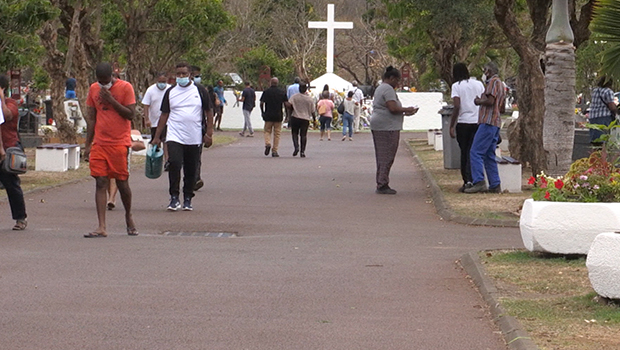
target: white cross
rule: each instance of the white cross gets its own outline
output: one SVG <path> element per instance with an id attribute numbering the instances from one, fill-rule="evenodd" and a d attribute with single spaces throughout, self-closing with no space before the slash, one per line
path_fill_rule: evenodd
<path id="1" fill-rule="evenodd" d="M 327 22 L 321 22 L 311 21 L 307 24 L 309 28 L 327 29 L 327 58 L 326 73 L 333 73 L 334 49 L 334 29 L 353 29 L 353 22 L 335 22 L 334 15 L 334 4 L 328 4 L 327 11 Z"/>

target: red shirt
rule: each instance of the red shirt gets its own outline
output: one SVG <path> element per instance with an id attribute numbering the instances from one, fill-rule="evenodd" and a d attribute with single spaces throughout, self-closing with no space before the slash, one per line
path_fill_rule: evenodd
<path id="1" fill-rule="evenodd" d="M 102 101 L 99 95 L 101 88 L 97 81 L 90 86 L 86 102 L 87 106 L 96 108 L 97 112 L 93 144 L 106 145 L 131 146 L 131 121 L 120 116 L 110 104 Z M 136 103 L 133 88 L 129 82 L 117 79 L 109 90 L 113 97 L 123 106 L 128 106 Z"/>
<path id="2" fill-rule="evenodd" d="M 18 130 L 19 112 L 18 108 L 17 101 L 11 98 L 6 98 L 6 106 L 11 110 L 12 118 L 10 121 L 5 114 L 5 122 L 1 126 L 1 135 L 4 149 L 17 146 L 19 141 Z"/>

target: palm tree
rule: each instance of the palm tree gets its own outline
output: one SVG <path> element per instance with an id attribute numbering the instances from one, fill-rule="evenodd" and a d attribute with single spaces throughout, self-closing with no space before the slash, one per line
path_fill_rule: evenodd
<path id="1" fill-rule="evenodd" d="M 602 64 L 601 73 L 612 77 L 616 79 L 620 79 L 620 23 L 618 19 L 620 15 L 620 2 L 616 0 L 599 0 L 594 12 L 591 28 L 592 32 L 596 34 L 597 40 L 606 41 L 609 45 L 602 55 Z"/>
<path id="2" fill-rule="evenodd" d="M 572 162 L 572 153 L 574 138 L 575 70 L 575 50 L 573 46 L 574 37 L 569 21 L 568 0 L 553 0 L 552 13 L 552 21 L 546 36 L 545 108 L 543 127 L 543 146 L 545 150 L 547 162 L 547 174 L 554 176 L 564 175 L 569 169 Z"/>

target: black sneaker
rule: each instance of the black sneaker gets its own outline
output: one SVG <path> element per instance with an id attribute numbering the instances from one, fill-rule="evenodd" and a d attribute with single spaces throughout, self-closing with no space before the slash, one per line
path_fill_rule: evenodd
<path id="1" fill-rule="evenodd" d="M 393 195 L 397 193 L 397 191 L 393 189 L 388 186 L 386 186 L 376 189 L 376 193 L 379 194 L 386 194 Z"/>
<path id="2" fill-rule="evenodd" d="M 204 183 L 202 179 L 199 179 L 195 184 L 194 191 L 198 191 L 200 189 L 204 186 Z"/>
<path id="3" fill-rule="evenodd" d="M 184 211 L 192 211 L 193 209 L 190 198 L 185 198 L 184 201 L 182 209 Z"/>
<path id="4" fill-rule="evenodd" d="M 484 183 L 484 180 L 476 183 L 471 187 L 464 189 L 464 193 L 478 193 L 485 192 L 487 191 L 487 187 L 485 181 Z"/>
<path id="5" fill-rule="evenodd" d="M 267 156 L 268 156 L 270 151 L 271 151 L 271 145 L 266 145 L 265 148 L 264 155 Z"/>
<path id="6" fill-rule="evenodd" d="M 272 157 L 279 157 L 279 155 L 277 151 L 273 151 L 272 153 Z"/>
<path id="7" fill-rule="evenodd" d="M 170 165 L 169 161 L 166 161 L 164 165 L 164 171 L 167 172 L 169 171 L 169 165 Z"/>
<path id="8" fill-rule="evenodd" d="M 176 211 L 181 208 L 181 205 L 178 197 L 171 197 L 171 200 L 169 205 L 167 208 L 168 211 Z"/>
<path id="9" fill-rule="evenodd" d="M 470 182 L 468 182 L 466 183 L 458 189 L 458 192 L 463 193 L 465 189 L 472 187 L 474 185 Z"/>
<path id="10" fill-rule="evenodd" d="M 494 187 L 490 187 L 488 190 L 489 193 L 502 193 L 501 186 L 502 185 L 498 185 Z"/>

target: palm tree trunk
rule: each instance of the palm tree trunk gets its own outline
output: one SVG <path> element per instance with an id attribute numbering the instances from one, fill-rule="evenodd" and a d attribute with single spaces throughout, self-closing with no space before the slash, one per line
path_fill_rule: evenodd
<path id="1" fill-rule="evenodd" d="M 572 43 L 561 42 L 547 45 L 546 56 L 545 113 L 543 131 L 543 142 L 546 154 L 548 174 L 554 176 L 564 175 L 569 169 L 572 162 L 572 152 L 574 139 L 575 71 L 575 55 Z"/>

